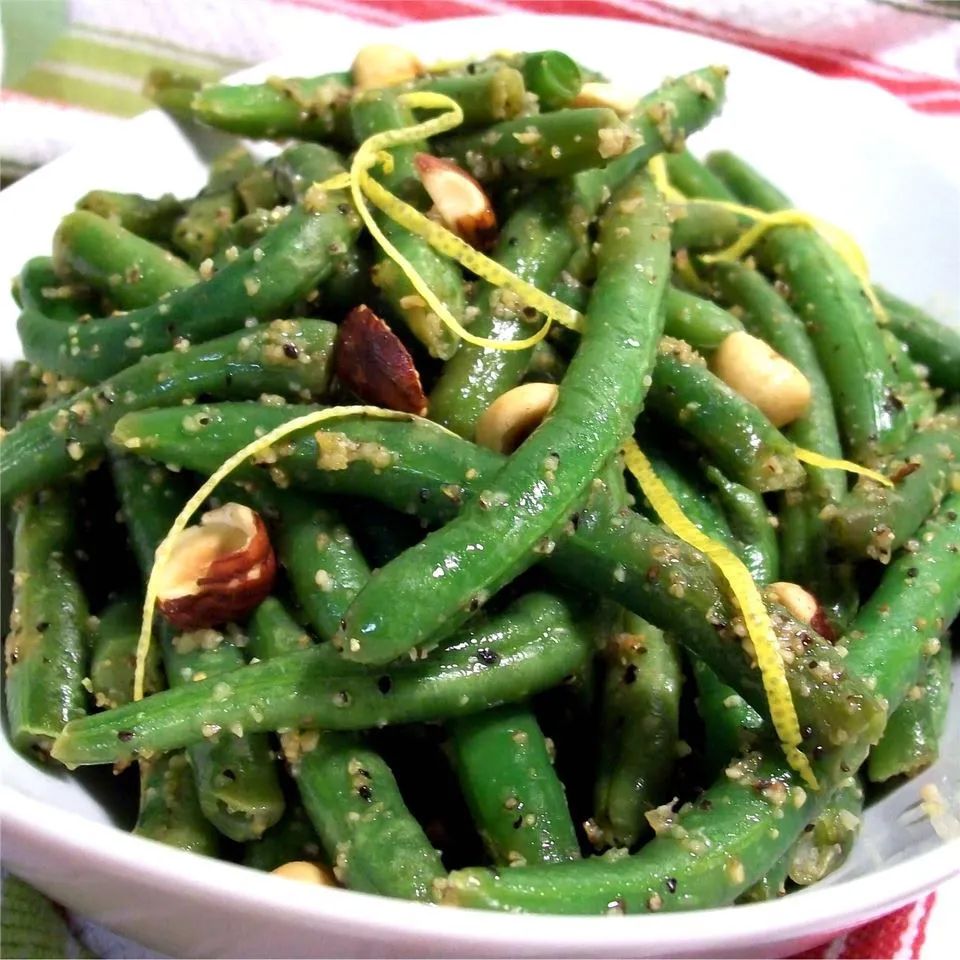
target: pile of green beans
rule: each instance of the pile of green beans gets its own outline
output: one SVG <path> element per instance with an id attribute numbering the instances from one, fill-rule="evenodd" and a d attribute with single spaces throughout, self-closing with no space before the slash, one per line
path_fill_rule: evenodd
<path id="1" fill-rule="evenodd" d="M 63 219 L 46 254 L 28 259 L 14 285 L 24 357 L 4 378 L 0 491 L 13 531 L 13 604 L 5 647 L 7 731 L 15 749 L 54 766 L 139 765 L 136 834 L 186 851 L 425 903 L 559 914 L 621 914 L 705 908 L 769 899 L 821 880 L 844 862 L 877 784 L 914 776 L 936 762 L 950 696 L 951 629 L 960 609 L 960 348 L 956 334 L 884 289 L 875 314 L 850 264 L 810 227 L 776 226 L 741 263 L 703 258 L 740 237 L 750 218 L 712 204 L 731 200 L 769 211 L 790 206 L 784 195 L 731 153 L 698 160 L 683 144 L 722 108 L 727 70 L 711 66 L 665 82 L 625 110 L 622 90 L 606 104 L 602 78 L 558 50 L 543 50 L 428 68 L 398 51 L 395 84 L 372 88 L 361 55 L 349 71 L 231 87 L 156 71 L 146 92 L 181 120 L 249 138 L 291 141 L 264 163 L 241 146 L 216 159 L 196 197 L 89 191 Z M 400 143 L 369 173 L 388 191 L 435 220 L 446 215 L 424 172 L 433 160 L 489 206 L 494 262 L 581 313 L 582 324 L 526 346 L 548 306 L 477 276 L 380 207 L 371 212 L 379 229 L 462 326 L 511 350 L 466 343 L 427 305 L 403 265 L 376 242 L 340 177 L 363 141 L 439 115 L 403 93 L 441 93 L 460 104 L 464 124 L 434 139 Z M 622 445 L 633 437 L 688 520 L 748 571 L 764 601 L 816 788 L 786 762 L 742 607 L 720 569 L 661 521 L 661 501 L 625 474 Z M 242 547 L 224 533 L 209 552 L 172 549 L 177 562 L 198 564 L 195 578 L 156 577 L 160 545 L 189 497 L 236 452 L 261 441 L 197 512 L 229 504 L 256 522 Z M 807 409 L 785 426 L 721 379 L 721 348 L 751 335 L 791 363 L 810 389 Z M 342 412 L 388 380 L 423 397 L 427 416 Z M 141 700 L 134 696 L 146 583 L 166 589 L 155 612 Z M 127 534 L 109 570 L 83 540 L 107 518 Z M 807 463 L 800 448 L 861 461 L 894 485 Z M 230 565 L 230 603 L 206 604 L 218 561 Z M 324 418 L 265 447 L 264 435 L 308 414 Z M 689 202 L 659 194 L 662 170 Z M 248 604 L 244 600 L 267 569 L 271 580 Z"/>

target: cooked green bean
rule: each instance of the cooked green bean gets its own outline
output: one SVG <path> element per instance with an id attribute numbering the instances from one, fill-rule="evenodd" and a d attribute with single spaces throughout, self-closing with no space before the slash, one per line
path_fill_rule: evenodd
<path id="1" fill-rule="evenodd" d="M 247 733 L 296 727 L 330 730 L 361 730 L 388 724 L 442 720 L 484 710 L 501 703 L 521 701 L 539 691 L 553 686 L 584 663 L 593 643 L 584 619 L 551 594 L 530 593 L 515 601 L 500 615 L 474 624 L 449 639 L 435 656 L 415 662 L 408 660 L 374 671 L 357 664 L 346 664 L 328 644 L 254 664 L 210 679 L 188 683 L 114 710 L 90 716 L 84 724 L 69 726 L 59 740 L 54 756 L 67 765 L 114 762 L 145 752 L 201 743 L 212 724 L 226 730 L 239 723 Z M 230 695 L 219 700 L 210 695 L 216 685 Z"/>
<path id="2" fill-rule="evenodd" d="M 137 820 L 133 831 L 136 835 L 182 849 L 211 856 L 217 856 L 219 845 L 218 832 L 201 810 L 193 774 L 186 756 L 182 751 L 140 759 L 140 800 Z"/>
<path id="3" fill-rule="evenodd" d="M 417 900 L 435 900 L 434 883 L 445 875 L 439 855 L 405 805 L 391 771 L 380 756 L 347 734 L 321 733 L 306 751 L 298 766 L 296 777 L 307 811 L 327 851 L 335 856 L 335 870 L 339 879 L 350 889 Z"/>
<path id="4" fill-rule="evenodd" d="M 178 406 L 201 397 L 255 398 L 265 394 L 294 399 L 320 398 L 328 391 L 336 329 L 331 323 L 313 320 L 293 321 L 278 320 L 256 329 L 234 333 L 198 345 L 145 357 L 124 371 L 45 409 L 0 440 L 0 479 L 4 499 L 38 488 L 93 465 L 102 456 L 107 438 L 117 420 L 127 412 L 145 407 Z M 185 409 L 183 415 L 189 423 L 192 414 Z"/>
<path id="5" fill-rule="evenodd" d="M 894 451 L 907 435 L 909 425 L 895 401 L 895 379 L 872 312 L 858 280 L 838 254 L 814 232 L 806 227 L 787 226 L 769 230 L 755 249 L 761 265 L 785 282 L 788 300 L 804 322 L 828 382 L 849 455 L 859 461 L 871 461 L 876 455 Z M 767 211 L 790 207 L 789 200 L 736 157 L 726 152 L 710 155 L 706 163 L 742 201 Z"/>
<path id="6" fill-rule="evenodd" d="M 944 638 L 938 651 L 932 655 L 924 666 L 919 682 L 909 690 L 907 697 L 890 718 L 881 740 L 871 752 L 867 768 L 869 779 L 874 782 L 881 782 L 897 776 L 913 776 L 935 762 L 939 755 L 939 742 L 946 725 L 951 689 L 951 655 L 949 643 Z"/>
<path id="7" fill-rule="evenodd" d="M 447 360 L 456 351 L 459 341 L 428 308 L 400 267 L 384 253 L 379 252 L 372 279 L 396 315 L 401 318 L 432 356 Z M 458 320 L 462 320 L 465 307 L 462 275 L 456 263 L 438 253 L 422 238 L 411 233 L 383 214 L 377 214 L 377 220 L 385 235 L 414 267 L 430 288 Z M 413 116 L 409 108 L 400 105 L 393 95 L 379 90 L 351 103 L 351 117 L 358 141 L 374 134 L 413 124 Z M 427 207 L 426 195 L 417 175 L 413 160 L 415 153 L 427 151 L 426 143 L 401 145 L 392 151 L 393 168 L 391 173 L 382 172 L 379 177 L 387 189 L 416 206 Z"/>
<path id="8" fill-rule="evenodd" d="M 91 693 L 98 708 L 114 708 L 130 701 L 133 696 L 134 674 L 142 614 L 142 603 L 131 597 L 125 597 L 111 603 L 96 619 L 89 675 Z M 144 685 L 145 692 L 153 692 L 162 688 L 163 684 L 156 657 L 152 656 L 147 663 Z"/>
<path id="9" fill-rule="evenodd" d="M 294 861 L 315 862 L 322 859 L 320 840 L 302 804 L 288 802 L 287 809 L 279 822 L 269 829 L 258 839 L 247 843 L 244 849 L 243 864 L 254 869 L 272 871 L 286 863 Z"/>
<path id="10" fill-rule="evenodd" d="M 168 251 L 134 234 L 117 224 L 85 211 L 73 211 L 62 220 L 54 236 L 53 259 L 56 270 L 64 281 L 80 280 L 108 296 L 117 309 L 130 310 L 150 306 L 164 296 L 195 284 L 200 278 L 193 268 Z"/>
<path id="11" fill-rule="evenodd" d="M 448 726 L 450 751 L 459 782 L 477 828 L 494 862 L 504 866 L 532 863 L 552 863 L 579 858 L 580 853 L 563 786 L 557 775 L 542 731 L 531 709 L 523 705 L 510 705 L 452 721 Z"/>
<path id="12" fill-rule="evenodd" d="M 55 272 L 52 259 L 46 257 L 33 257 L 25 263 L 19 276 L 17 285 L 18 303 L 24 311 L 35 311 L 55 322 L 73 323 L 90 314 L 95 305 L 86 286 L 79 284 L 64 284 Z"/>
<path id="13" fill-rule="evenodd" d="M 607 596 L 653 623 L 670 631 L 761 712 L 768 710 L 759 672 L 749 660 L 734 629 L 737 612 L 710 562 L 669 534 L 631 511 L 612 511 L 604 485 L 594 484 L 585 503 L 552 532 L 553 552 L 539 555 L 545 565 L 578 592 L 588 588 Z M 348 418 L 329 427 L 325 443 L 335 439 L 349 456 L 345 469 L 316 469 L 327 462 L 312 431 L 285 440 L 274 473 L 281 482 L 326 494 L 343 494 L 380 500 L 398 511 L 416 513 L 432 525 L 450 520 L 467 497 L 475 498 L 489 487 L 506 458 L 466 442 L 430 424 Z M 272 408 L 245 403 L 196 408 L 205 418 L 202 441 L 183 430 L 182 417 L 172 410 L 131 413 L 115 427 L 114 440 L 121 446 L 132 446 L 139 454 L 209 474 L 247 442 L 310 408 Z M 830 728 L 876 729 L 879 714 L 873 696 L 848 675 L 832 646 L 777 610 L 772 620 L 780 643 L 796 655 L 784 665 L 802 726 L 810 726 L 812 749 Z M 261 476 L 255 467 L 238 468 L 237 479 Z"/>
<path id="14" fill-rule="evenodd" d="M 798 885 L 805 886 L 819 881 L 842 865 L 846 859 L 859 832 L 864 800 L 863 788 L 855 777 L 851 775 L 835 792 L 819 817 L 805 828 L 787 857 L 789 878 Z"/>
<path id="15" fill-rule="evenodd" d="M 94 190 L 84 195 L 76 204 L 76 209 L 88 211 L 104 218 L 145 239 L 163 243 L 169 242 L 174 224 L 184 211 L 183 203 L 171 194 L 165 194 L 155 200 L 135 193 L 122 193 L 104 190 Z"/>
<path id="16" fill-rule="evenodd" d="M 251 659 L 264 660 L 308 648 L 313 642 L 311 636 L 305 631 L 276 597 L 268 597 L 256 609 L 247 624 L 248 648 Z"/>
<path id="17" fill-rule="evenodd" d="M 756 406 L 743 398 L 708 370 L 702 359 L 681 341 L 663 340 L 654 369 L 647 405 L 662 418 L 692 436 L 727 476 L 757 492 L 765 492 L 795 488 L 804 483 L 804 469 L 795 456 L 793 446 Z"/>
<path id="18" fill-rule="evenodd" d="M 275 179 L 273 169 L 273 161 L 269 161 L 256 167 L 238 181 L 235 188 L 246 213 L 250 213 L 260 209 L 271 210 L 281 202 L 281 197 Z"/>
<path id="19" fill-rule="evenodd" d="M 574 185 L 561 184 L 554 188 L 543 188 L 521 204 L 502 228 L 493 256 L 496 261 L 539 288 L 546 288 L 557 278 L 572 254 L 594 210 L 584 210 L 583 198 Z M 497 396 L 517 385 L 529 366 L 532 350 L 495 350 L 463 343 L 446 365 L 430 396 L 430 414 L 432 419 L 468 439 L 472 439 L 478 418 Z M 476 314 L 469 328 L 475 335 L 500 341 L 517 340 L 529 335 L 543 321 L 541 315 L 525 310 L 512 294 L 484 282 L 472 304 Z"/>
<path id="20" fill-rule="evenodd" d="M 625 613 L 621 631 L 615 633 L 607 651 L 599 731 L 601 736 L 594 804 L 594 819 L 604 842 L 611 846 L 630 847 L 648 830 L 645 815 L 673 797 L 672 780 L 679 747 L 679 710 L 683 676 L 678 649 L 671 638 L 633 614 Z"/>
<path id="21" fill-rule="evenodd" d="M 203 736 L 189 746 L 188 754 L 202 811 L 218 830 L 234 840 L 245 841 L 258 837 L 282 816 L 284 802 L 269 741 L 262 735 L 245 733 L 242 720 L 216 727 L 205 727 Z M 175 483 L 162 468 L 152 467 L 133 458 L 113 458 L 112 465 L 114 479 L 123 507 L 133 548 L 145 580 L 152 568 L 156 549 L 190 492 L 185 484 Z M 198 683 L 197 677 L 205 676 L 215 686 L 221 678 L 246 663 L 241 649 L 227 634 L 207 629 L 178 635 L 165 623 L 157 629 L 167 681 L 172 688 L 189 689 Z M 99 715 L 116 715 L 123 707 Z M 136 701 L 126 706 L 136 708 Z"/>
<path id="22" fill-rule="evenodd" d="M 952 406 L 921 425 L 899 451 L 885 462 L 885 472 L 895 480 L 894 488 L 886 487 L 862 477 L 850 492 L 830 513 L 829 528 L 832 540 L 850 556 L 867 556 L 886 561 L 892 551 L 906 542 L 951 489 L 955 489 L 960 472 L 960 408 Z"/>
<path id="23" fill-rule="evenodd" d="M 528 90 L 537 96 L 541 110 L 547 111 L 559 109 L 569 105 L 580 91 L 583 80 L 579 65 L 565 53 L 555 50 L 549 50 L 528 54 L 524 57 L 522 67 L 524 80 Z"/>
<path id="24" fill-rule="evenodd" d="M 915 363 L 910 355 L 907 347 L 888 328 L 883 328 L 880 332 L 897 380 L 897 398 L 903 403 L 908 420 L 915 425 L 924 421 L 936 412 L 938 393 L 920 375 L 926 372 L 926 368 Z"/>
<path id="25" fill-rule="evenodd" d="M 75 515 L 70 495 L 62 490 L 44 490 L 16 502 L 13 539 L 13 599 L 9 634 L 4 643 L 6 667 L 5 701 L 11 742 L 20 752 L 47 755 L 52 742 L 67 722 L 85 714 L 87 696 L 83 684 L 89 656 L 89 632 L 87 605 L 74 571 Z"/>
<path id="26" fill-rule="evenodd" d="M 360 225 L 353 207 L 339 201 L 343 194 L 337 191 L 316 196 L 291 210 L 254 248 L 244 251 L 209 280 L 179 292 L 154 305 L 119 316 L 105 317 L 78 324 L 57 322 L 27 305 L 17 322 L 26 358 L 47 369 L 95 383 L 129 366 L 143 356 L 168 350 L 184 339 L 199 343 L 241 328 L 248 318 L 269 319 L 278 315 L 325 280 L 332 271 L 334 252 L 340 253 L 354 240 Z M 343 169 L 335 155 L 329 154 L 331 175 Z"/>
<path id="27" fill-rule="evenodd" d="M 628 434 L 643 401 L 660 331 L 660 306 L 666 281 L 669 250 L 663 208 L 649 179 L 641 173 L 616 195 L 601 225 L 598 279 L 594 285 L 583 334 L 552 412 L 495 477 L 493 490 L 468 503 L 456 519 L 381 569 L 376 577 L 353 601 L 336 639 L 348 659 L 369 663 L 383 663 L 424 644 L 430 644 L 478 609 L 492 593 L 535 562 L 543 552 L 543 541 L 571 513 L 596 473 Z M 415 623 L 387 598 L 402 590 L 407 605 L 421 612 Z"/>
<path id="28" fill-rule="evenodd" d="M 960 333 L 942 324 L 921 310 L 881 288 L 877 288 L 877 294 L 888 315 L 888 328 L 907 345 L 913 359 L 927 367 L 931 383 L 950 391 L 960 391 Z"/>

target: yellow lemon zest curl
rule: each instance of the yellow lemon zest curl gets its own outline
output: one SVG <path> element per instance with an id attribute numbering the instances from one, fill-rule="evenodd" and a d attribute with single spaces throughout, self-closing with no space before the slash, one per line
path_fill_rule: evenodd
<path id="1" fill-rule="evenodd" d="M 725 210 L 753 221 L 752 225 L 729 246 L 713 253 L 701 254 L 700 258 L 706 263 L 735 262 L 743 258 L 769 230 L 781 226 L 800 226 L 809 227 L 821 236 L 837 253 L 857 279 L 875 315 L 880 322 L 887 322 L 887 313 L 879 300 L 870 280 L 868 263 L 860 247 L 849 233 L 829 222 L 801 210 L 787 209 L 770 212 L 734 202 L 707 198 L 689 198 L 670 182 L 663 154 L 649 160 L 648 167 L 657 188 L 668 203 L 679 205 L 694 203 Z"/>
<path id="2" fill-rule="evenodd" d="M 794 454 L 798 460 L 823 469 L 836 469 L 866 477 L 886 487 L 894 487 L 894 482 L 881 473 L 848 460 L 829 457 L 812 450 L 794 446 Z"/>
<path id="3" fill-rule="evenodd" d="M 799 748 L 802 741 L 799 722 L 787 680 L 780 648 L 766 607 L 754 580 L 740 559 L 725 546 L 707 536 L 686 516 L 632 437 L 623 446 L 625 463 L 659 517 L 676 536 L 708 557 L 723 575 L 740 608 L 761 674 L 772 721 L 788 763 L 814 789 L 818 788 L 818 782 L 807 757 Z"/>
<path id="4" fill-rule="evenodd" d="M 321 190 L 341 189 L 349 185 L 355 206 L 365 225 L 378 244 L 397 265 L 432 312 L 458 337 L 473 345 L 489 349 L 522 350 L 532 348 L 546 336 L 554 321 L 576 331 L 582 330 L 583 318 L 580 313 L 545 293 L 472 247 L 455 234 L 400 199 L 370 175 L 369 169 L 382 162 L 388 171 L 393 167 L 388 148 L 426 139 L 454 128 L 464 121 L 462 109 L 456 101 L 446 95 L 427 91 L 416 91 L 400 95 L 397 102 L 412 108 L 445 110 L 442 114 L 411 126 L 375 134 L 363 142 L 355 153 L 349 174 L 342 174 L 316 185 Z M 367 200 L 387 215 L 390 219 L 424 239 L 430 246 L 493 285 L 507 289 L 515 294 L 527 305 L 546 315 L 546 322 L 530 337 L 513 341 L 500 341 L 474 335 L 455 318 L 413 266 L 385 236 L 370 211 Z"/>
<path id="5" fill-rule="evenodd" d="M 297 417 L 280 425 L 241 448 L 217 468 L 187 502 L 175 519 L 163 540 L 157 547 L 153 566 L 146 588 L 140 634 L 137 642 L 133 697 L 136 702 L 143 699 L 145 668 L 151 642 L 159 576 L 169 560 L 176 539 L 223 479 L 249 458 L 265 450 L 291 433 L 328 420 L 357 415 L 382 419 L 420 420 L 414 415 L 368 405 L 351 405 L 326 408 Z"/>

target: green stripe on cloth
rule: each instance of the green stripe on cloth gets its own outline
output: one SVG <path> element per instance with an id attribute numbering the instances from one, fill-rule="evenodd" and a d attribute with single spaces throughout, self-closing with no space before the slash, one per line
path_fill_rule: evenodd
<path id="1" fill-rule="evenodd" d="M 2 881 L 2 902 L 0 906 L 0 957 L 21 960 L 40 958 L 95 957 L 72 934 L 61 911 L 42 894 L 12 875 L 4 874 Z"/>
<path id="2" fill-rule="evenodd" d="M 141 43 L 160 50 L 165 50 L 175 59 L 182 59 L 177 55 L 185 55 L 191 58 L 201 58 L 210 64 L 211 69 L 222 68 L 223 73 L 232 72 L 246 66 L 250 65 L 251 61 L 227 56 L 206 50 L 202 51 L 173 42 L 163 37 L 142 35 L 108 27 L 77 22 L 72 25 L 73 29 L 95 37 L 107 38 L 132 45 Z"/>
<path id="3" fill-rule="evenodd" d="M 33 69 L 13 89 L 41 99 L 55 100 L 99 112 L 125 117 L 133 116 L 153 106 L 151 102 L 134 90 L 66 72 L 65 65 L 50 64 Z"/>
<path id="4" fill-rule="evenodd" d="M 187 62 L 174 56 L 155 55 L 141 50 L 125 49 L 118 45 L 103 43 L 83 37 L 69 34 L 62 37 L 48 50 L 44 59 L 47 63 L 73 64 L 136 78 L 140 81 L 152 67 L 156 67 L 178 72 L 187 72 L 204 80 L 217 80 L 226 72 L 222 69 L 199 66 L 194 58 Z"/>
<path id="5" fill-rule="evenodd" d="M 67 28 L 68 20 L 67 0 L 0 0 L 0 17 L 3 35 L 3 85 L 9 86 L 17 82 L 42 57 L 58 35 Z"/>

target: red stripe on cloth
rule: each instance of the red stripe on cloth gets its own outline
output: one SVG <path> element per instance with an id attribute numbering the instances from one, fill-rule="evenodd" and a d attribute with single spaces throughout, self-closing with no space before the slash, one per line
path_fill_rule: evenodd
<path id="1" fill-rule="evenodd" d="M 629 19 L 706 35 L 774 56 L 816 73 L 831 77 L 867 80 L 897 96 L 919 111 L 936 114 L 960 113 L 960 81 L 907 71 L 869 58 L 848 49 L 822 47 L 757 33 L 692 12 L 678 10 L 656 0 L 580 0 L 574 3 L 561 0 L 455 0 L 445 3 L 434 0 L 411 0 L 402 4 L 392 0 L 367 0 L 363 3 L 340 0 L 291 0 L 318 6 L 383 23 L 382 16 L 407 20 L 429 20 L 445 17 L 468 15 L 472 12 L 500 13 L 513 11 L 564 14 L 584 14 L 606 18 Z M 925 98 L 932 93 L 943 93 L 943 97 L 932 101 Z"/>
<path id="2" fill-rule="evenodd" d="M 903 945 L 903 938 L 910 925 L 915 910 L 922 909 L 922 905 L 912 904 L 848 933 L 838 960 L 873 960 L 873 958 L 893 958 Z"/>
<path id="3" fill-rule="evenodd" d="M 911 948 L 911 956 L 912 960 L 919 960 L 926 937 L 926 932 L 930 916 L 935 905 L 936 901 L 936 892 L 931 892 L 925 899 L 923 905 L 923 912 L 917 926 L 917 930 Z"/>

